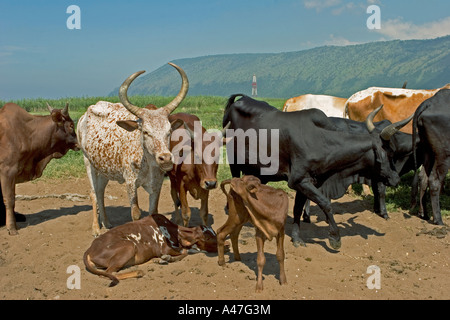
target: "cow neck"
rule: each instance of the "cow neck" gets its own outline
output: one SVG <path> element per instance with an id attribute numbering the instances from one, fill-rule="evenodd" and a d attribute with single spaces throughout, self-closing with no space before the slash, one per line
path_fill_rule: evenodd
<path id="1" fill-rule="evenodd" d="M 55 143 L 56 139 L 52 139 L 52 136 L 55 135 L 58 128 L 56 124 L 52 119 L 51 115 L 47 116 L 34 116 L 33 120 L 30 124 L 31 130 L 30 138 L 32 142 L 30 145 L 32 146 L 31 151 L 37 152 L 37 154 L 40 154 L 42 158 L 44 158 L 52 154 L 56 151 L 56 145 Z"/>

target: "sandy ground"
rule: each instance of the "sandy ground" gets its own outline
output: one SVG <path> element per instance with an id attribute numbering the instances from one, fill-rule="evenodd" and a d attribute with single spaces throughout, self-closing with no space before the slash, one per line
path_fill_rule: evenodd
<path id="1" fill-rule="evenodd" d="M 239 300 L 256 299 L 260 300 L 343 299 L 450 299 L 450 264 L 449 228 L 434 226 L 404 212 L 390 213 L 391 219 L 387 222 L 371 212 L 369 202 L 358 197 L 346 196 L 334 202 L 335 218 L 342 236 L 342 247 L 338 252 L 331 249 L 327 241 L 328 227 L 321 212 L 313 205 L 312 224 L 301 224 L 302 236 L 308 247 L 295 248 L 290 241 L 293 199 L 291 197 L 285 237 L 287 285 L 281 286 L 278 281 L 279 268 L 275 255 L 275 241 L 267 242 L 265 250 L 267 261 L 264 271 L 264 292 L 255 294 L 256 276 L 256 249 L 253 226 L 244 226 L 240 238 L 241 261 L 234 261 L 231 251 L 226 254 L 226 267 L 218 267 L 217 255 L 201 253 L 190 255 L 181 261 L 167 265 L 161 265 L 151 262 L 132 268 L 142 270 L 145 274 L 142 278 L 123 280 L 116 287 L 108 288 L 109 280 L 87 272 L 82 261 L 83 254 L 92 242 L 91 228 L 92 218 L 87 179 L 62 180 L 30 182 L 17 186 L 17 194 L 30 196 L 59 195 L 67 193 L 84 195 L 81 199 L 41 198 L 30 200 L 17 200 L 16 211 L 27 215 L 29 221 L 20 224 L 19 236 L 9 236 L 5 227 L 0 228 L 0 299 L 174 299 Z M 115 226 L 131 220 L 128 202 L 124 186 L 111 181 L 106 190 L 106 206 L 111 223 Z M 226 221 L 224 209 L 226 199 L 219 189 L 210 193 L 210 221 L 215 231 Z M 169 181 L 165 180 L 158 211 L 172 219 L 173 207 L 169 190 Z M 374 274 L 366 272 L 372 265 L 379 266 L 381 289 L 368 289 L 367 280 Z M 199 202 L 191 199 L 190 204 L 193 210 L 191 225 L 200 224 L 198 213 Z M 139 190 L 139 200 L 146 216 L 148 208 L 148 197 L 144 190 Z M 80 289 L 69 289 L 67 283 L 74 277 L 78 266 Z"/>

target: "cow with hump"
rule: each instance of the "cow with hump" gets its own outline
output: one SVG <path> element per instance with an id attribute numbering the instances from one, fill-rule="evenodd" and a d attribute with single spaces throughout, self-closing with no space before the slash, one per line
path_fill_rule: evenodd
<path id="1" fill-rule="evenodd" d="M 330 199 L 319 190 L 327 179 L 340 172 L 341 177 L 350 176 L 364 169 L 368 161 L 375 161 L 379 181 L 389 186 L 396 185 L 400 180 L 399 176 L 393 167 L 383 140 L 389 139 L 399 128 L 397 123 L 392 124 L 384 129 L 381 133 L 375 130 L 372 121 L 368 117 L 366 133 L 356 133 L 339 130 L 335 126 L 323 112 L 317 109 L 313 109 L 290 113 L 283 112 L 265 102 L 256 100 L 241 94 L 230 96 L 225 109 L 223 121 L 224 126 L 231 121 L 230 129 L 234 129 L 234 135 L 230 137 L 234 147 L 227 148 L 231 172 L 233 177 L 239 177 L 241 173 L 256 176 L 264 183 L 271 181 L 287 181 L 290 188 L 297 191 L 295 199 L 292 238 L 294 245 L 304 244 L 300 237 L 299 225 L 301 215 L 306 199 L 310 199 L 318 205 L 325 214 L 329 225 L 329 241 L 332 248 L 338 250 L 341 245 L 339 230 L 334 219 Z M 272 150 L 278 151 L 277 158 L 278 169 L 272 174 L 263 174 L 262 169 L 272 165 L 266 163 L 259 153 L 256 162 L 249 161 L 251 150 L 248 139 L 239 139 L 239 135 L 245 135 L 248 130 L 255 132 L 261 141 L 261 134 L 275 130 L 278 134 L 278 139 L 274 141 L 268 140 L 265 155 L 272 154 Z M 244 146 L 239 146 L 239 141 L 245 141 Z M 238 96 L 242 96 L 239 100 L 235 101 Z M 338 188 L 348 188 L 342 185 Z M 236 159 L 238 155 L 243 159 Z"/>
<path id="2" fill-rule="evenodd" d="M 394 123 L 404 119 L 415 112 L 421 103 L 435 95 L 440 89 L 450 89 L 450 83 L 441 88 L 430 90 L 420 90 L 400 88 L 393 88 L 373 87 L 354 93 L 347 101 L 345 107 L 345 116 L 353 120 L 362 121 L 374 110 L 381 105 L 385 105 L 383 109 L 377 116 L 374 121 L 388 120 Z M 400 130 L 412 135 L 412 122 Z"/>
<path id="3" fill-rule="evenodd" d="M 160 263 L 174 262 L 182 259 L 187 256 L 191 249 L 195 252 L 201 251 L 212 252 L 217 252 L 217 245 L 216 234 L 210 227 L 200 226 L 189 228 L 180 226 L 168 220 L 164 215 L 154 214 L 137 221 L 129 222 L 111 229 L 94 240 L 85 253 L 83 258 L 87 271 L 97 275 L 106 277 L 111 280 L 110 286 L 114 286 L 124 279 L 143 276 L 142 271 L 134 271 L 117 274 L 121 269 L 132 266 L 142 264 L 154 258 L 161 258 Z"/>
<path id="4" fill-rule="evenodd" d="M 15 103 L 6 103 L 0 111 L 0 177 L 1 191 L 0 224 L 5 224 L 10 235 L 17 235 L 16 216 L 14 212 L 15 204 L 15 184 L 30 181 L 40 177 L 48 163 L 55 158 L 61 158 L 71 149 L 75 151 L 80 150 L 74 128 L 74 123 L 68 112 L 68 104 L 62 109 L 55 109 L 47 104 L 50 114 L 46 116 L 33 116 Z M 25 217 L 21 215 L 17 215 L 23 222 Z"/>
<path id="5" fill-rule="evenodd" d="M 133 220 L 139 220 L 141 213 L 137 199 L 137 188 L 141 186 L 149 193 L 149 214 L 157 213 L 159 196 L 165 173 L 173 169 L 173 156 L 169 149 L 170 137 L 172 132 L 184 123 L 180 119 L 169 123 L 169 116 L 179 105 L 185 97 L 188 91 L 189 83 L 185 72 L 175 64 L 168 63 L 178 71 L 182 79 L 182 85 L 178 94 L 170 103 L 163 107 L 155 110 L 138 107 L 129 102 L 127 94 L 128 88 L 134 79 L 145 71 L 135 72 L 120 86 L 119 95 L 122 104 L 101 101 L 89 107 L 86 113 L 80 118 L 77 129 L 81 147 L 84 154 L 84 160 L 91 186 L 91 197 L 93 204 L 93 220 L 92 231 L 95 236 L 100 234 L 99 216 L 104 227 L 110 227 L 105 211 L 104 200 L 104 192 L 109 179 L 121 183 L 125 182 L 131 208 L 131 215 Z"/>
<path id="6" fill-rule="evenodd" d="M 247 222 L 252 222 L 256 229 L 257 259 L 258 272 L 257 279 L 256 291 L 259 292 L 263 290 L 263 284 L 262 273 L 266 260 L 264 254 L 264 243 L 267 238 L 270 242 L 276 236 L 277 248 L 276 255 L 279 265 L 279 280 L 282 285 L 287 283 L 284 267 L 284 260 L 285 256 L 284 247 L 285 224 L 288 212 L 288 208 L 289 202 L 287 194 L 282 190 L 261 184 L 260 179 L 252 175 L 222 181 L 221 188 L 227 198 L 228 212 L 228 218 L 224 225 L 217 230 L 218 259 L 218 263 L 221 267 L 225 264 L 224 255 L 224 247 L 225 237 L 230 235 L 233 249 L 234 259 L 237 261 L 241 260 L 238 247 L 238 239 L 242 226 Z M 226 185 L 230 185 L 229 192 L 226 191 Z"/>

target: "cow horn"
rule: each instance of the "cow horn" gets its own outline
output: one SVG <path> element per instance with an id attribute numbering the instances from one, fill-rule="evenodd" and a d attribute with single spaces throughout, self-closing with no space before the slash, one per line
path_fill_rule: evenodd
<path id="1" fill-rule="evenodd" d="M 367 128 L 370 133 L 375 129 L 375 127 L 373 123 L 374 118 L 381 109 L 384 106 L 382 105 L 376 109 L 369 114 L 366 119 L 365 123 Z"/>
<path id="2" fill-rule="evenodd" d="M 121 102 L 127 110 L 136 116 L 140 118 L 140 117 L 142 113 L 142 109 L 134 105 L 129 102 L 127 92 L 130 85 L 137 77 L 145 72 L 146 71 L 140 71 L 133 74 L 126 79 L 121 86 L 119 90 L 119 97 Z"/>
<path id="3" fill-rule="evenodd" d="M 409 123 L 414 116 L 414 112 L 411 116 L 405 119 L 398 122 L 392 124 L 388 126 L 383 129 L 380 135 L 382 139 L 387 141 L 398 131 Z"/>
<path id="4" fill-rule="evenodd" d="M 170 103 L 163 107 L 163 108 L 167 110 L 169 114 L 173 112 L 179 105 L 183 100 L 187 94 L 189 87 L 189 82 L 187 77 L 183 69 L 182 69 L 178 66 L 172 63 L 167 63 L 177 69 L 182 78 L 182 85 L 180 90 L 178 94 Z"/>
<path id="5" fill-rule="evenodd" d="M 54 109 L 50 106 L 48 102 L 46 102 L 47 107 L 50 113 L 52 113 Z"/>
<path id="6" fill-rule="evenodd" d="M 62 109 L 62 114 L 66 116 L 70 115 L 68 113 L 69 102 L 66 102 L 66 104 L 63 110 Z"/>
<path id="7" fill-rule="evenodd" d="M 221 133 L 223 138 L 224 137 L 226 136 L 226 131 L 231 125 L 231 121 L 229 121 L 226 126 L 222 129 Z"/>

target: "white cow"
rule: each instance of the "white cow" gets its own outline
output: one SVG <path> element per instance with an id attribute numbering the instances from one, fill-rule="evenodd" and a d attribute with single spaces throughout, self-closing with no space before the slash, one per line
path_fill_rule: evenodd
<path id="1" fill-rule="evenodd" d="M 343 117 L 345 104 L 347 100 L 346 98 L 341 98 L 332 96 L 324 95 L 320 95 L 307 94 L 291 98 L 286 101 L 282 111 L 287 112 L 298 111 L 307 109 L 316 108 L 321 110 L 329 117 Z"/>
<path id="2" fill-rule="evenodd" d="M 141 213 L 137 200 L 137 188 L 141 186 L 149 193 L 149 214 L 157 213 L 159 196 L 165 173 L 173 168 L 173 156 L 169 149 L 170 133 L 184 123 L 180 119 L 170 124 L 168 117 L 184 99 L 188 91 L 189 83 L 186 75 L 181 68 L 173 64 L 169 63 L 178 70 L 182 78 L 182 87 L 177 96 L 167 105 L 159 109 L 151 110 L 134 106 L 128 101 L 127 90 L 132 81 L 145 71 L 135 72 L 120 86 L 119 95 L 122 104 L 102 101 L 89 107 L 85 114 L 80 118 L 77 129 L 79 140 L 84 156 L 84 160 L 91 186 L 91 197 L 93 204 L 93 222 L 92 229 L 95 236 L 100 234 L 98 215 L 100 216 L 103 226 L 109 228 L 110 226 L 106 216 L 104 204 L 104 192 L 109 179 L 121 183 L 125 182 L 130 203 L 132 220 L 139 220 Z"/>

